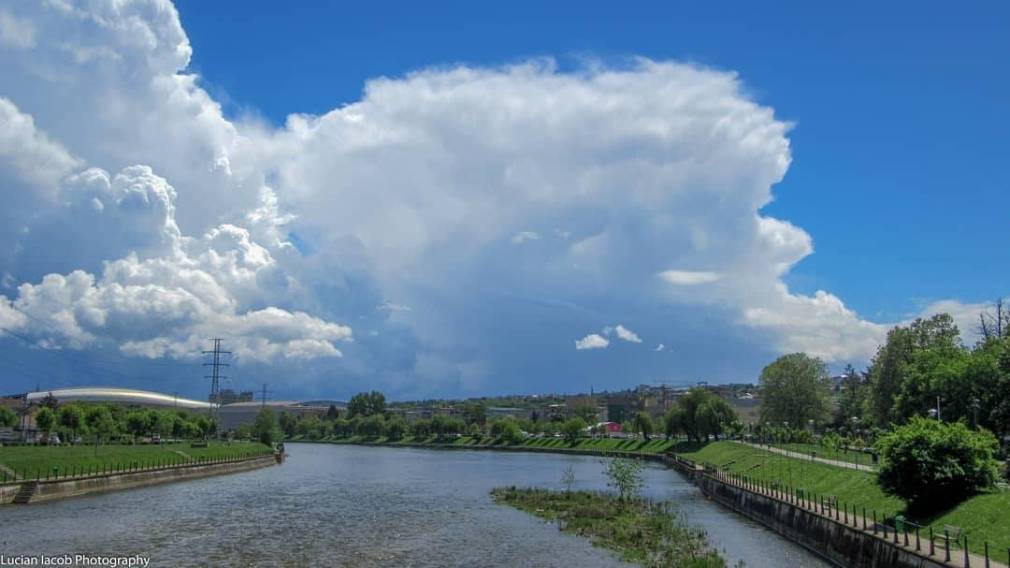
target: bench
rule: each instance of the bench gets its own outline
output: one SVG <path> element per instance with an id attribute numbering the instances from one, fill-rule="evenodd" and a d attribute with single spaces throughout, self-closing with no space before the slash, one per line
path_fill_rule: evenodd
<path id="1" fill-rule="evenodd" d="M 944 529 L 943 532 L 936 532 L 933 537 L 934 541 L 938 540 L 941 542 L 946 542 L 954 546 L 960 546 L 962 535 L 962 528 L 957 526 L 948 525 L 944 525 Z"/>

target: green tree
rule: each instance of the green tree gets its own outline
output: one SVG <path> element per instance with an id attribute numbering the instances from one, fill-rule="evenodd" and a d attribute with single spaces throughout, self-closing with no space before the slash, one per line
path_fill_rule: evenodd
<path id="1" fill-rule="evenodd" d="M 463 415 L 467 424 L 474 424 L 483 425 L 486 421 L 486 407 L 483 403 L 477 402 L 471 402 L 463 406 Z"/>
<path id="2" fill-rule="evenodd" d="M 713 395 L 700 404 L 696 411 L 696 429 L 706 437 L 713 436 L 718 440 L 720 436 L 736 428 L 737 418 L 736 412 L 725 400 Z"/>
<path id="3" fill-rule="evenodd" d="M 348 403 L 348 413 L 350 417 L 359 416 L 368 416 L 385 413 L 386 405 L 385 397 L 381 392 L 375 391 L 355 394 Z"/>
<path id="4" fill-rule="evenodd" d="M 289 438 L 294 437 L 298 431 L 298 418 L 293 412 L 282 412 L 278 420 L 280 428 L 283 430 L 285 436 Z"/>
<path id="5" fill-rule="evenodd" d="M 88 429 L 92 435 L 95 443 L 95 453 L 97 454 L 100 444 L 103 439 L 107 440 L 116 430 L 116 423 L 108 407 L 104 405 L 97 405 L 89 408 L 86 412 L 85 421 Z"/>
<path id="6" fill-rule="evenodd" d="M 276 416 L 274 412 L 271 408 L 263 407 L 257 414 L 253 424 L 252 432 L 256 439 L 263 444 L 271 447 L 283 440 L 284 434 L 280 427 Z"/>
<path id="7" fill-rule="evenodd" d="M 70 433 L 71 439 L 76 438 L 77 434 L 84 428 L 85 418 L 84 410 L 78 405 L 75 404 L 63 406 L 59 411 L 58 416 L 58 423 Z"/>
<path id="8" fill-rule="evenodd" d="M 405 420 L 399 416 L 394 416 L 385 422 L 384 431 L 385 436 L 391 440 L 401 440 L 408 430 L 408 426 Z"/>
<path id="9" fill-rule="evenodd" d="M 326 420 L 331 421 L 336 420 L 339 416 L 339 412 L 335 405 L 331 404 L 328 408 L 325 416 Z"/>
<path id="10" fill-rule="evenodd" d="M 148 428 L 147 413 L 139 410 L 135 410 L 126 415 L 125 428 L 128 433 L 135 438 L 144 434 Z"/>
<path id="11" fill-rule="evenodd" d="M 877 441 L 876 448 L 881 457 L 878 473 L 878 482 L 883 490 L 908 500 L 915 509 L 922 511 L 939 510 L 976 492 L 992 487 L 999 476 L 998 463 L 995 458 L 998 448 L 998 441 L 989 431 L 972 431 L 962 423 L 946 423 L 933 419 L 914 417 L 906 425 L 898 427 Z"/>
<path id="12" fill-rule="evenodd" d="M 828 416 L 829 411 L 828 400 L 829 392 L 826 367 L 821 360 L 802 353 L 795 353 L 780 357 L 775 361 L 764 368 L 760 376 L 761 394 L 760 416 L 762 421 L 802 428 L 810 421 L 821 424 Z"/>
<path id="13" fill-rule="evenodd" d="M 512 445 L 517 444 L 522 441 L 522 434 L 517 422 L 507 417 L 506 419 L 498 420 L 492 423 L 490 432 L 492 437 L 496 438 L 501 442 L 507 445 Z"/>
<path id="14" fill-rule="evenodd" d="M 580 417 L 576 416 L 565 421 L 562 425 L 562 431 L 566 440 L 569 444 L 574 446 L 582 435 L 587 427 L 586 422 Z"/>
<path id="15" fill-rule="evenodd" d="M 869 386 L 865 376 L 857 371 L 850 363 L 843 371 L 844 378 L 838 396 L 838 402 L 833 421 L 835 427 L 848 428 L 853 427 L 853 417 L 857 424 L 863 420 L 866 415 L 868 408 Z M 795 425 L 800 428 L 804 425 Z"/>
<path id="16" fill-rule="evenodd" d="M 51 408 L 44 406 L 36 413 L 35 420 L 36 425 L 43 433 L 45 438 L 48 440 L 50 433 L 55 425 L 57 420 L 56 414 Z"/>
<path id="17" fill-rule="evenodd" d="M 12 428 L 18 425 L 19 419 L 17 414 L 9 408 L 5 407 L 0 407 L 0 427 L 10 427 Z"/>
<path id="18" fill-rule="evenodd" d="M 679 404 L 669 410 L 664 417 L 663 425 L 667 441 L 676 436 L 681 432 L 685 432 L 684 424 L 685 418 L 685 409 Z"/>
<path id="19" fill-rule="evenodd" d="M 635 432 L 640 433 L 645 441 L 649 439 L 653 430 L 653 422 L 649 414 L 643 411 L 639 411 L 634 416 L 632 424 Z"/>
<path id="20" fill-rule="evenodd" d="M 644 484 L 641 474 L 642 465 L 640 461 L 620 458 L 616 458 L 605 462 L 604 474 L 608 479 L 608 486 L 615 488 L 618 492 L 621 501 L 636 497 Z"/>
<path id="21" fill-rule="evenodd" d="M 880 427 L 887 427 L 896 417 L 894 413 L 895 400 L 901 392 L 908 366 L 912 361 L 915 353 L 926 350 L 948 350 L 960 348 L 959 331 L 949 314 L 938 314 L 926 319 L 917 319 L 909 327 L 897 326 L 889 330 L 885 343 L 878 350 L 871 363 L 869 371 L 870 393 L 869 405 L 873 421 Z"/>

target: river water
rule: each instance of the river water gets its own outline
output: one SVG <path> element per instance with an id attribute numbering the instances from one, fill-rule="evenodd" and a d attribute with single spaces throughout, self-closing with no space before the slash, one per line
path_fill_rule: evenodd
<path id="1" fill-rule="evenodd" d="M 577 489 L 606 489 L 600 457 L 482 451 L 448 451 L 313 444 L 288 444 L 289 459 L 280 467 L 43 504 L 0 507 L 0 554 L 140 554 L 151 558 L 151 566 L 277 566 L 420 567 L 545 566 L 589 568 L 623 566 L 612 554 L 520 511 L 494 504 L 487 495 L 491 488 L 504 485 L 560 487 L 561 472 L 570 464 L 575 472 Z M 706 500 L 698 490 L 677 473 L 651 463 L 644 470 L 647 497 L 673 500 L 690 523 L 707 529 L 712 542 L 732 564 L 741 559 L 750 567 L 826 567 L 826 563 L 769 531 Z"/>

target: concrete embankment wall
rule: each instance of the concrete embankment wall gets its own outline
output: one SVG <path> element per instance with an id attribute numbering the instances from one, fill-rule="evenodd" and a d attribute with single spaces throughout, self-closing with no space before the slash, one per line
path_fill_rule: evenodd
<path id="1" fill-rule="evenodd" d="M 165 483 L 239 472 L 275 465 L 279 462 L 274 455 L 265 455 L 247 459 L 209 463 L 190 464 L 174 467 L 143 471 L 92 476 L 72 479 L 39 481 L 37 489 L 29 501 L 32 503 L 50 501 L 83 495 L 143 487 Z M 22 484 L 0 486 L 0 504 L 11 504 L 14 498 Z"/>
<path id="2" fill-rule="evenodd" d="M 893 544 L 870 533 L 773 497 L 753 492 L 739 486 L 728 484 L 701 471 L 688 472 L 704 494 L 716 502 L 758 522 L 840 566 L 859 568 L 942 568 L 949 565 Z"/>

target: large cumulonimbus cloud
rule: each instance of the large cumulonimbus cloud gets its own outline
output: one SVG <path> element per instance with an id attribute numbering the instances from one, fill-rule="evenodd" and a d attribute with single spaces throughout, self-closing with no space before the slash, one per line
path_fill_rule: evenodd
<path id="1" fill-rule="evenodd" d="M 618 320 L 683 354 L 692 343 L 720 336 L 742 363 L 708 369 L 713 375 L 749 372 L 768 353 L 801 350 L 835 361 L 866 359 L 886 328 L 862 319 L 828 291 L 809 296 L 790 292 L 781 277 L 813 250 L 811 237 L 795 225 L 760 213 L 790 165 L 789 126 L 746 96 L 736 75 L 691 65 L 638 59 L 619 67 L 595 65 L 561 73 L 549 58 L 496 68 L 444 67 L 369 82 L 360 101 L 319 116 L 291 115 L 283 127 L 231 121 L 186 68 L 192 51 L 174 8 L 168 1 L 16 4 L 0 8 L 0 192 L 1 325 L 49 348 L 115 347 L 128 357 L 193 359 L 207 336 L 226 335 L 247 362 L 307 361 L 304 380 L 321 384 L 339 374 L 346 389 L 375 383 L 403 394 L 537 388 L 564 367 L 591 375 L 570 343 L 573 336 Z M 685 362 L 644 347 L 604 353 L 637 363 L 638 376 L 705 372 L 703 361 Z"/>

